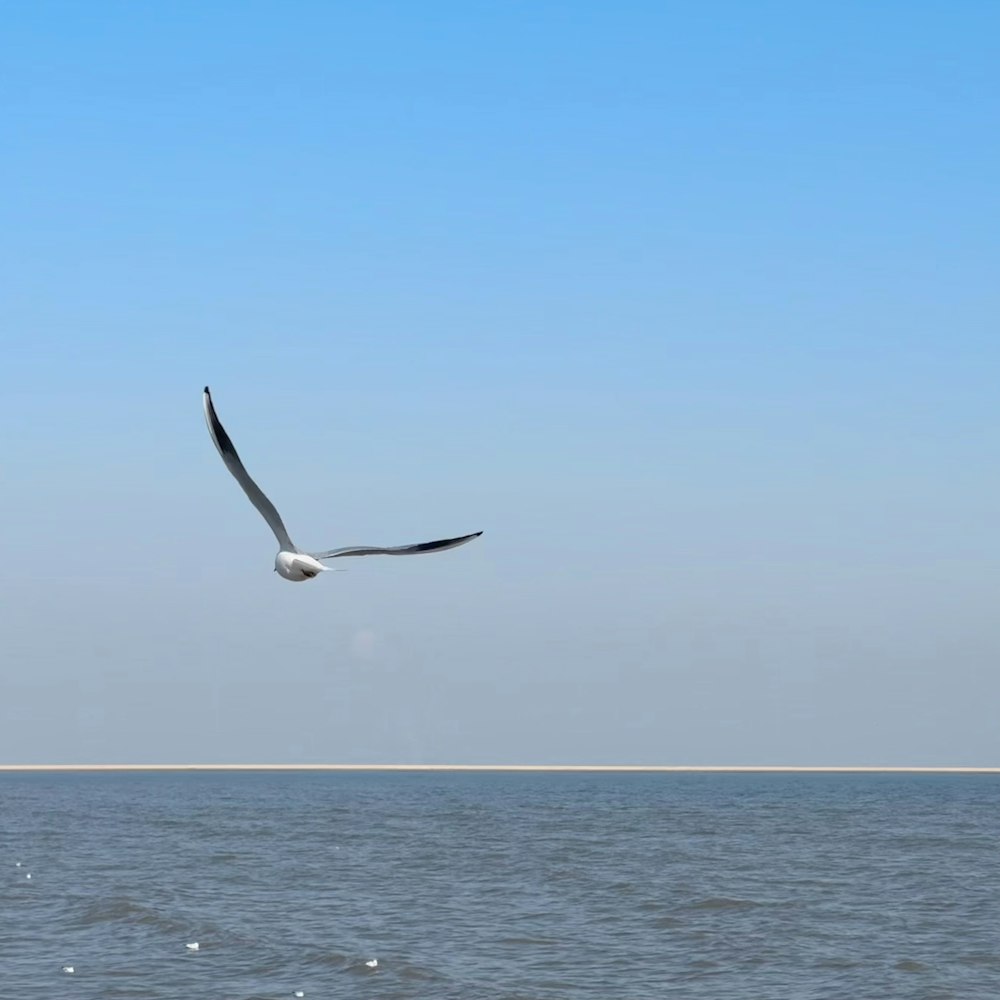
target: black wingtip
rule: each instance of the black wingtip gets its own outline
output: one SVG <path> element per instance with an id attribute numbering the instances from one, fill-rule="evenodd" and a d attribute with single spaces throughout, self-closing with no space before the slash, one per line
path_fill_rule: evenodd
<path id="1" fill-rule="evenodd" d="M 209 387 L 206 385 L 204 388 L 204 393 L 210 395 Z"/>

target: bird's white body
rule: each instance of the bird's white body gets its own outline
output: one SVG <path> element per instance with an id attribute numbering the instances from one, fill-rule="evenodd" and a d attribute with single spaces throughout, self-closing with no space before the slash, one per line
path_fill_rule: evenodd
<path id="1" fill-rule="evenodd" d="M 275 558 L 275 571 L 285 579 L 295 582 L 302 582 L 314 578 L 321 573 L 330 569 L 312 557 L 303 553 L 294 553 L 282 549 Z"/>

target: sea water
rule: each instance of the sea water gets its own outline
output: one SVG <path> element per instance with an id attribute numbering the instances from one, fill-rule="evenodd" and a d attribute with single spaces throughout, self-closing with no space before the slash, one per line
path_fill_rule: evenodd
<path id="1" fill-rule="evenodd" d="M 0 997 L 162 1000 L 280 998 L 439 998 L 443 1000 L 575 1000 L 579 998 L 713 1000 L 943 998 L 997 1000 L 1000 987 L 1000 777 L 983 775 L 426 773 L 11 773 L 0 775 Z"/>

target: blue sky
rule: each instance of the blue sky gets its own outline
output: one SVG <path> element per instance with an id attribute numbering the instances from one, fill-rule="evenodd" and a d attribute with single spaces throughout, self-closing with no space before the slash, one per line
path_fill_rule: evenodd
<path id="1" fill-rule="evenodd" d="M 991 708 L 1000 697 L 997 369 L 1000 11 L 993 3 L 581 3 L 3 4 L 0 247 L 0 416 L 6 429 L 0 615 L 5 650 L 0 703 L 0 761 L 339 761 L 605 763 L 998 764 L 1000 749 Z M 220 463 L 202 423 L 199 392 L 206 382 L 242 456 L 303 547 L 397 543 L 485 529 L 476 544 L 428 559 L 351 561 L 350 572 L 294 587 L 271 574 L 274 540 Z"/>

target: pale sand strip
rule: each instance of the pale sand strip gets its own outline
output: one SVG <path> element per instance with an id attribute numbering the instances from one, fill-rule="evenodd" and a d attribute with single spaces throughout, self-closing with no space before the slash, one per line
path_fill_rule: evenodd
<path id="1" fill-rule="evenodd" d="M 270 771 L 297 772 L 568 772 L 591 773 L 597 772 L 638 773 L 914 773 L 937 774 L 1000 774 L 1000 767 L 942 766 L 876 766 L 692 765 L 541 765 L 402 764 L 199 764 L 0 764 L 0 772 L 128 772 L 235 771 L 259 772 Z"/>

